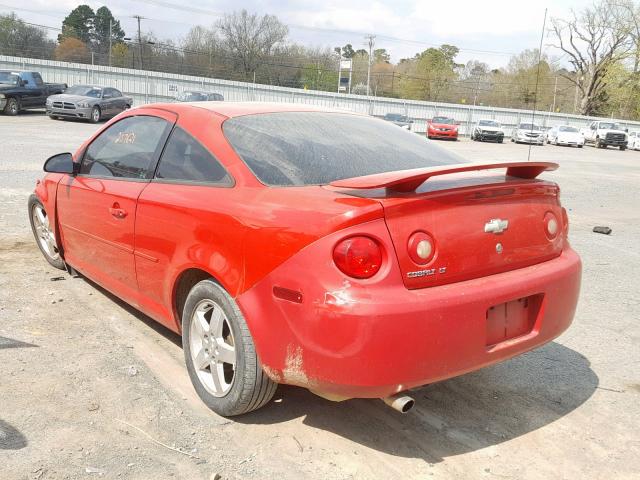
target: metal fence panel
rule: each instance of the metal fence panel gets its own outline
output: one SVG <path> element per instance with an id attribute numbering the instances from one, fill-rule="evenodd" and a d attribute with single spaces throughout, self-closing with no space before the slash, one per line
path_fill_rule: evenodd
<path id="1" fill-rule="evenodd" d="M 151 103 L 173 101 L 176 91 L 199 90 L 221 93 L 227 101 L 250 101 L 300 103 L 343 109 L 365 114 L 383 116 L 387 113 L 400 113 L 414 119 L 412 130 L 421 133 L 425 133 L 427 120 L 437 115 L 450 116 L 460 123 L 460 134 L 469 135 L 471 126 L 481 119 L 492 119 L 502 123 L 507 137 L 518 123 L 531 120 L 533 114 L 531 110 L 511 109 L 420 101 L 307 90 L 217 79 L 113 67 L 5 56 L 0 56 L 0 70 L 28 70 L 39 71 L 47 82 L 74 84 L 92 84 L 116 87 L 133 98 L 136 105 Z M 546 127 L 558 125 L 570 125 L 580 128 L 586 127 L 596 117 L 537 111 L 535 115 L 536 123 Z M 640 122 L 622 120 L 618 122 L 625 128 L 640 131 Z"/>

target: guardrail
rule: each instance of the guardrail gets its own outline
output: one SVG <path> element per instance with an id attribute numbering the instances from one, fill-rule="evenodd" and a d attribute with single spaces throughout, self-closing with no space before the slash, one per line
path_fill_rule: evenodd
<path id="1" fill-rule="evenodd" d="M 383 117 L 387 113 L 400 113 L 414 120 L 412 130 L 423 134 L 426 130 L 426 120 L 438 115 L 450 116 L 460 123 L 460 134 L 465 135 L 470 132 L 470 127 L 480 119 L 491 119 L 502 123 L 507 137 L 516 125 L 523 121 L 532 121 L 533 115 L 532 110 L 525 110 L 408 100 L 308 90 L 218 79 L 123 68 L 6 56 L 0 56 L 0 70 L 28 70 L 39 71 L 47 82 L 74 84 L 92 84 L 116 87 L 134 98 L 134 104 L 139 104 L 171 101 L 179 91 L 198 90 L 221 93 L 227 101 L 255 101 L 301 103 L 344 109 Z M 599 118 L 540 111 L 535 111 L 535 122 L 545 127 L 560 125 L 569 125 L 582 128 Z M 640 131 L 640 122 L 618 121 L 624 128 Z"/>

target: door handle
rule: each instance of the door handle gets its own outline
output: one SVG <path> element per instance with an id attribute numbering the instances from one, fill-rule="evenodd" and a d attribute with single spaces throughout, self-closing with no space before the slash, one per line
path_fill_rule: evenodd
<path id="1" fill-rule="evenodd" d="M 120 208 L 119 204 L 118 203 L 114 203 L 112 207 L 109 208 L 109 213 L 116 218 L 120 219 L 124 219 L 128 214 L 124 209 Z"/>

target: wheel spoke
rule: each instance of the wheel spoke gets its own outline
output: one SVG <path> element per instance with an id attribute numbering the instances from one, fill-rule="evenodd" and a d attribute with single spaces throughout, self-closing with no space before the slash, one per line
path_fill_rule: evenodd
<path id="1" fill-rule="evenodd" d="M 218 307 L 214 307 L 211 316 L 210 327 L 210 331 L 211 335 L 218 339 L 222 339 L 222 334 L 224 319 L 224 317 L 222 309 Z"/>
<path id="2" fill-rule="evenodd" d="M 200 338 L 202 339 L 208 334 L 210 330 L 210 326 L 205 316 L 206 310 L 197 310 L 193 320 L 195 325 L 196 331 Z"/>
<path id="3" fill-rule="evenodd" d="M 194 365 L 195 365 L 197 369 L 202 370 L 206 369 L 210 362 L 210 359 L 206 353 L 204 348 L 201 348 L 195 357 L 194 361 Z"/>
<path id="4" fill-rule="evenodd" d="M 213 381 L 214 391 L 218 394 L 224 393 L 224 389 L 221 380 L 223 377 L 222 364 L 214 361 L 210 363 L 211 376 Z"/>
<path id="5" fill-rule="evenodd" d="M 48 223 L 42 209 L 38 207 L 36 207 L 35 212 L 36 210 L 36 215 L 42 227 L 47 227 Z"/>
<path id="6" fill-rule="evenodd" d="M 225 363 L 230 364 L 235 366 L 236 361 L 235 352 L 235 348 L 227 343 L 221 342 L 218 347 L 217 361 Z"/>

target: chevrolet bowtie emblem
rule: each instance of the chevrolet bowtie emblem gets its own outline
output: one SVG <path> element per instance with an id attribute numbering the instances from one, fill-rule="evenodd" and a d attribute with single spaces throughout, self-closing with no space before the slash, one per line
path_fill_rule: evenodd
<path id="1" fill-rule="evenodd" d="M 484 225 L 484 233 L 490 233 L 499 234 L 503 232 L 508 229 L 509 222 L 508 220 L 504 220 L 497 218 L 499 219 L 492 219 Z"/>

